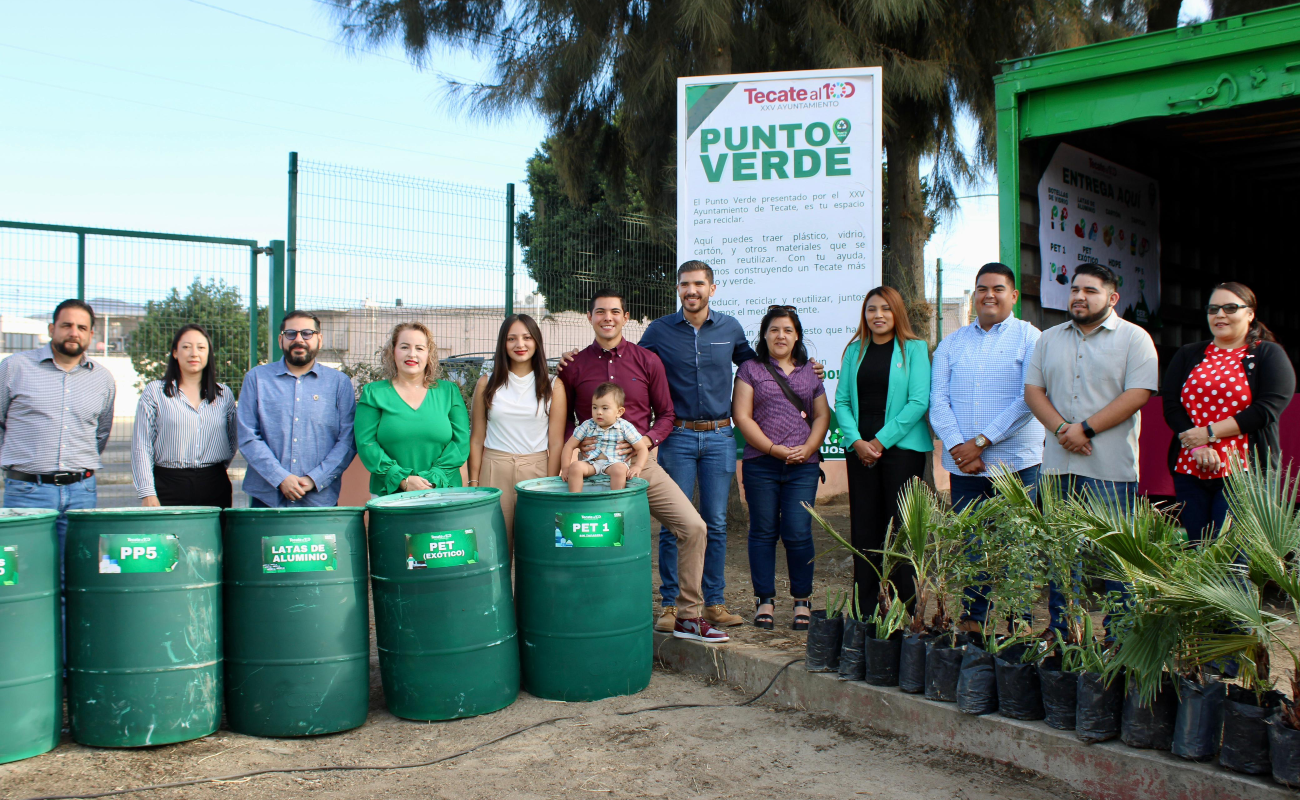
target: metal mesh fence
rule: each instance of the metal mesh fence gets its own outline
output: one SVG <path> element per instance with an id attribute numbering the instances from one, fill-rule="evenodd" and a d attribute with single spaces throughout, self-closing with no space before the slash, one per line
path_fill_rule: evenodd
<path id="1" fill-rule="evenodd" d="M 79 270 L 82 274 L 83 296 L 98 316 L 90 354 L 114 376 L 117 390 L 112 433 L 97 479 L 99 504 L 104 507 L 137 504 L 131 479 L 130 448 L 140 390 L 151 380 L 161 377 L 174 333 L 183 323 L 202 323 L 211 335 L 218 379 L 237 392 L 249 362 L 250 246 L 133 235 L 100 235 L 92 229 L 52 231 L 0 227 L 0 359 L 46 344 L 52 309 L 63 299 L 78 296 Z M 245 466 L 238 456 L 230 471 L 236 488 L 236 505 L 247 505 L 240 487 Z M 261 312 L 262 352 L 265 361 L 266 307 Z M 259 296 L 267 297 L 265 284 Z"/>

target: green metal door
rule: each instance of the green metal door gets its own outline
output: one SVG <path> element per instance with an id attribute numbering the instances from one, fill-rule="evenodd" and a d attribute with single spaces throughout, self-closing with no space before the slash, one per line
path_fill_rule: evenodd
<path id="1" fill-rule="evenodd" d="M 519 482 L 515 527 L 517 592 L 524 689 L 536 696 L 553 700 L 586 701 L 639 692 L 647 686 L 651 678 L 653 637 L 651 596 L 650 519 L 645 480 L 631 479 L 624 490 L 610 491 L 607 478 L 588 479 L 581 494 L 569 493 L 567 483 L 555 477 Z"/>
<path id="2" fill-rule="evenodd" d="M 369 705 L 369 616 L 364 508 L 318 508 L 230 509 L 224 512 L 224 602 L 226 714 L 230 729 L 251 735 L 283 737 L 331 733 L 358 727 L 365 722 Z"/>
<path id="3" fill-rule="evenodd" d="M 510 567 L 499 490 L 488 488 L 449 488 L 396 494 L 371 501 L 369 540 L 379 662 L 386 703 L 393 714 L 407 719 L 442 720 L 486 714 L 509 705 L 517 698 L 520 677 L 515 614 L 510 581 Z"/>
<path id="4" fill-rule="evenodd" d="M 38 755 L 54 748 L 59 742 L 62 719 L 62 650 L 56 510 L 0 509 L 0 721 L 0 764 Z"/>
<path id="5" fill-rule="evenodd" d="M 222 657 L 220 589 L 222 560 L 220 509 L 213 507 L 165 507 L 69 511 L 66 548 L 67 660 L 69 706 L 73 736 L 81 744 L 105 747 L 135 747 L 173 743 L 206 736 L 219 728 L 222 706 Z"/>

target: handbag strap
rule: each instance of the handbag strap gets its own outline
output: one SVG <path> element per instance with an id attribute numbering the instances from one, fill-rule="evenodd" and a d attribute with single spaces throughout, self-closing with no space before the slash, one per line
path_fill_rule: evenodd
<path id="1" fill-rule="evenodd" d="M 799 412 L 802 418 L 807 419 L 807 414 L 805 405 L 791 387 L 785 374 L 776 368 L 769 362 L 765 362 L 764 366 L 773 377 L 781 389 L 786 398 Z"/>

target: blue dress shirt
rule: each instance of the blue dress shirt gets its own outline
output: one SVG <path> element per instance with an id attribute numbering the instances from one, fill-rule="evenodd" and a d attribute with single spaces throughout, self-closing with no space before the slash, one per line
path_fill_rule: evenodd
<path id="1" fill-rule="evenodd" d="M 239 447 L 250 467 L 243 481 L 244 492 L 272 507 L 333 506 L 339 501 L 340 478 L 356 453 L 353 431 L 356 404 L 354 389 L 347 375 L 318 363 L 301 377 L 292 375 L 283 360 L 253 368 L 245 377 L 237 406 Z M 279 491 L 279 486 L 290 474 L 310 477 L 317 486 L 300 500 L 291 502 Z"/>
<path id="2" fill-rule="evenodd" d="M 950 452 L 952 448 L 982 434 L 994 443 L 983 451 L 982 460 L 989 470 L 1001 463 L 1016 471 L 1042 463 L 1045 430 L 1024 402 L 1024 386 L 1033 351 L 1041 333 L 1034 325 L 1014 317 L 1010 317 L 985 331 L 976 320 L 942 340 L 933 354 L 929 417 L 934 434 L 943 441 L 942 463 L 950 473 L 961 474 Z"/>
<path id="3" fill-rule="evenodd" d="M 637 344 L 656 354 L 663 363 L 677 419 L 694 421 L 719 420 L 730 417 L 733 382 L 732 364 L 738 365 L 757 356 L 747 340 L 741 323 L 730 315 L 710 311 L 706 321 L 698 330 L 686 319 L 682 310 L 651 321 Z"/>

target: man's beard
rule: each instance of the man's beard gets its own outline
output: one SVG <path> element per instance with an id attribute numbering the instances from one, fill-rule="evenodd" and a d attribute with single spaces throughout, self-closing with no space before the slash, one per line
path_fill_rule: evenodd
<path id="1" fill-rule="evenodd" d="M 1091 325 L 1100 322 L 1109 314 L 1110 310 L 1108 306 L 1095 313 L 1086 313 L 1086 316 L 1079 316 L 1073 306 L 1070 311 L 1070 315 L 1073 321 L 1081 325 Z"/>
<path id="2" fill-rule="evenodd" d="M 296 348 L 292 348 L 284 353 L 288 363 L 297 366 L 304 366 L 310 363 L 314 359 L 315 353 L 308 348 L 302 348 L 301 351 Z"/>
<path id="3" fill-rule="evenodd" d="M 63 354 L 72 357 L 78 356 L 84 353 L 86 348 L 78 341 L 73 339 L 67 339 L 57 345 L 56 349 Z"/>

